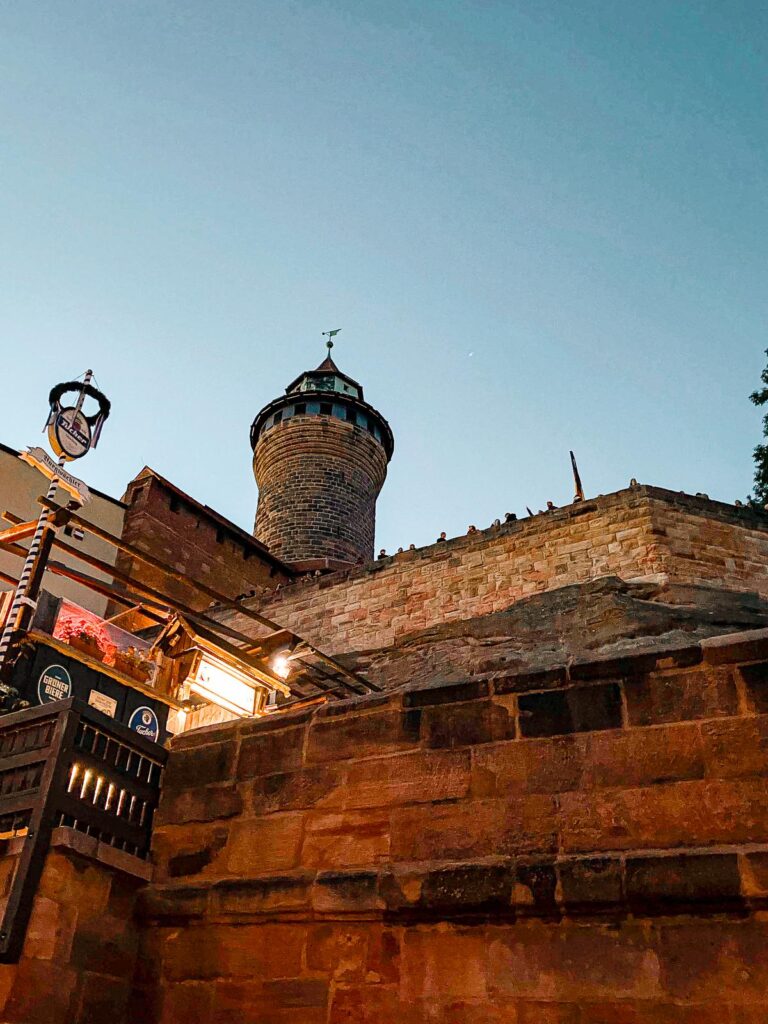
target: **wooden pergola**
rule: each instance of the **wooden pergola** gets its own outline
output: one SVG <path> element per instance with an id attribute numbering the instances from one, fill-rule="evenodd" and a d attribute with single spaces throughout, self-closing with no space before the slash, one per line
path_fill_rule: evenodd
<path id="1" fill-rule="evenodd" d="M 179 572 L 165 562 L 80 516 L 75 503 L 65 506 L 41 496 L 37 501 L 49 514 L 41 544 L 27 589 L 27 601 L 20 608 L 14 629 L 14 640 L 18 641 L 29 629 L 45 572 L 66 578 L 103 596 L 126 610 L 137 610 L 151 622 L 163 628 L 174 614 L 183 616 L 191 623 L 224 639 L 248 658 L 258 660 L 262 672 L 282 688 L 285 682 L 274 673 L 269 661 L 276 652 L 283 652 L 291 665 L 291 699 L 279 707 L 276 712 L 299 704 L 342 699 L 380 691 L 380 687 L 342 665 L 337 660 L 297 634 L 202 582 Z M 258 627 L 261 634 L 253 638 L 209 615 L 193 608 L 63 539 L 59 533 L 67 526 L 72 526 L 103 541 L 162 575 L 166 579 L 193 589 L 223 612 L 234 611 Z M 34 535 L 38 520 L 23 521 L 8 510 L 0 514 L 10 525 L 0 532 L 0 549 L 24 559 L 28 551 L 19 543 Z M 102 581 L 80 569 L 76 569 L 52 558 L 56 550 L 109 577 Z M 0 571 L 0 579 L 15 586 L 18 580 Z"/>

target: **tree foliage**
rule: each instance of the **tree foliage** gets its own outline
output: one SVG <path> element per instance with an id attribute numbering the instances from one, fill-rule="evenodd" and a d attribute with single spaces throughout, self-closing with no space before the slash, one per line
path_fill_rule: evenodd
<path id="1" fill-rule="evenodd" d="M 754 501 L 761 506 L 768 504 L 768 443 L 757 444 L 754 450 L 753 457 L 755 463 L 754 486 Z M 768 405 L 768 365 L 761 373 L 762 388 L 753 392 L 750 396 L 751 401 L 758 406 Z M 768 439 L 768 412 L 763 418 L 763 436 Z M 768 349 L 765 353 L 768 357 Z"/>

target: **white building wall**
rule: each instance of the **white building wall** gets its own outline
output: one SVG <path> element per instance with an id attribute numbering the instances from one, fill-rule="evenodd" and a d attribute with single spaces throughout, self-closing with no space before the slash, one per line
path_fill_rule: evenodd
<path id="1" fill-rule="evenodd" d="M 0 511 L 7 510 L 26 521 L 38 517 L 40 509 L 36 499 L 47 492 L 48 482 L 38 471 L 19 459 L 16 450 L 0 444 Z M 78 513 L 81 517 L 119 537 L 122 533 L 125 505 L 120 501 L 92 491 L 92 500 Z M 48 572 L 44 582 L 44 589 L 57 596 L 65 597 L 101 616 L 105 613 L 107 599 L 76 583 Z M 70 536 L 64 536 L 62 530 L 62 540 L 108 563 L 114 564 L 117 552 L 113 546 L 87 533 L 81 542 Z M 106 575 L 54 548 L 51 558 L 101 580 L 109 580 Z M 23 559 L 0 549 L 0 571 L 18 578 L 23 563 Z M 63 504 L 70 500 L 66 492 L 59 489 L 56 500 Z M 11 584 L 0 580 L 0 591 L 12 589 Z M 0 521 L 0 530 L 10 525 L 7 521 Z M 78 476 L 76 463 L 69 469 Z M 29 541 L 20 543 L 26 549 Z"/>

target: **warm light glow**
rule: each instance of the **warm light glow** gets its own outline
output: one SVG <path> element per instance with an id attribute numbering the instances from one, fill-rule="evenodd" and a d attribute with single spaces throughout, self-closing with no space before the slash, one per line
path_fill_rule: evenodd
<path id="1" fill-rule="evenodd" d="M 285 653 L 278 653 L 272 658 L 271 665 L 273 670 L 281 679 L 287 679 L 288 676 L 291 670 L 291 662 Z"/>
<path id="2" fill-rule="evenodd" d="M 201 660 L 195 677 L 190 682 L 190 690 L 215 704 L 240 716 L 251 716 L 255 713 L 256 690 L 244 675 L 214 659 L 204 656 Z"/>

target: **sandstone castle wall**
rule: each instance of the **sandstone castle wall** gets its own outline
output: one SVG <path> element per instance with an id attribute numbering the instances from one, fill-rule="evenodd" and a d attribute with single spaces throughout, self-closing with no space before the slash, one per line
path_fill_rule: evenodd
<path id="1" fill-rule="evenodd" d="M 768 760 L 768 631 L 759 631 L 642 657 L 577 664 L 548 673 L 417 689 L 188 734 L 174 741 L 155 838 L 156 880 L 143 899 L 144 959 L 154 972 L 135 993 L 136 1004 L 155 1008 L 152 1024 L 245 1020 L 269 1024 L 422 1024 L 556 1023 L 563 1024 L 756 1024 L 768 1016 Z"/>
<path id="2" fill-rule="evenodd" d="M 643 485 L 573 505 L 560 510 L 373 562 L 365 566 L 283 588 L 254 600 L 253 605 L 273 619 L 331 652 L 345 653 L 391 647 L 417 631 L 504 610 L 521 598 L 610 575 L 626 580 L 657 579 L 680 585 L 710 585 L 768 596 L 768 518 L 750 510 Z M 248 630 L 247 619 L 238 624 Z"/>
<path id="3" fill-rule="evenodd" d="M 18 963 L 0 964 L 0 1020 L 5 1024 L 143 1024 L 147 1019 L 144 1008 L 133 1003 L 132 994 L 136 974 L 139 937 L 134 911 L 138 892 L 151 873 L 148 864 L 70 828 L 56 828 L 33 904 L 22 953 Z M 0 901 L 5 906 L 24 840 L 6 842 L 0 856 Z"/>

